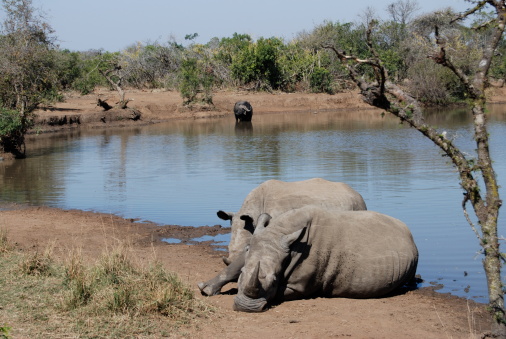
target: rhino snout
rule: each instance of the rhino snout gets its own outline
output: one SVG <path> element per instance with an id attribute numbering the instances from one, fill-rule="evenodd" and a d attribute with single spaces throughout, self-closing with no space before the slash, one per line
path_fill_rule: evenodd
<path id="1" fill-rule="evenodd" d="M 265 311 L 267 304 L 267 300 L 264 298 L 260 298 L 256 299 L 250 298 L 243 294 L 239 294 L 235 296 L 233 309 L 236 311 L 245 312 L 260 312 Z"/>

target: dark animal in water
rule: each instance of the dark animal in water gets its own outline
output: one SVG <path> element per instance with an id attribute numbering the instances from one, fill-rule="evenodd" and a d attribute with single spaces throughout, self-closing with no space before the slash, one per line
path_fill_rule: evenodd
<path id="1" fill-rule="evenodd" d="M 253 109 L 251 105 L 248 101 L 239 101 L 235 103 L 234 108 L 234 113 L 236 120 L 236 122 L 248 122 L 252 121 Z"/>

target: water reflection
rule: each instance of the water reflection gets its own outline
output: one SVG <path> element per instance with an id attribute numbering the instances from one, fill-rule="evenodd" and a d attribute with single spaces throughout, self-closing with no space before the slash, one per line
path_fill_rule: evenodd
<path id="1" fill-rule="evenodd" d="M 410 226 L 420 251 L 419 273 L 427 280 L 444 283 L 447 291 L 485 301 L 486 288 L 480 258 L 474 255 L 480 249 L 460 210 L 462 196 L 457 174 L 436 147 L 414 130 L 407 128 L 390 116 L 381 117 L 375 110 L 350 112 L 288 113 L 257 115 L 251 124 L 237 123 L 232 119 L 178 121 L 150 126 L 111 130 L 81 130 L 63 135 L 31 136 L 27 139 L 28 158 L 20 161 L 0 162 L 0 195 L 6 201 L 115 213 L 128 218 L 137 218 L 165 224 L 206 225 L 225 224 L 215 216 L 218 209 L 237 211 L 246 195 L 261 182 L 270 179 L 293 181 L 317 177 L 348 183 L 363 195 L 369 208 L 403 220 Z M 474 151 L 469 114 L 463 110 L 429 112 L 427 119 L 431 124 L 439 126 L 455 138 L 455 143 L 465 151 Z M 499 180 L 506 175 L 506 154 L 504 146 L 506 139 L 506 105 L 490 107 L 491 150 Z M 501 216 L 500 223 L 501 235 L 505 234 L 505 221 Z"/>
<path id="2" fill-rule="evenodd" d="M 253 126 L 252 122 L 236 122 L 235 127 L 235 132 L 237 136 L 249 136 L 253 135 Z"/>

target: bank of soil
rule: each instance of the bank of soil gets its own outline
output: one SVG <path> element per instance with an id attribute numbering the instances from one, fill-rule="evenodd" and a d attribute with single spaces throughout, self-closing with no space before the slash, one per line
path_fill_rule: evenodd
<path id="1" fill-rule="evenodd" d="M 245 336 L 271 338 L 326 338 L 339 337 L 362 338 L 478 338 L 491 329 L 491 320 L 485 305 L 446 294 L 439 294 L 428 287 L 384 298 L 358 300 L 342 298 L 327 299 L 319 298 L 286 302 L 260 314 L 235 313 L 232 308 L 236 285 L 231 283 L 223 288 L 224 294 L 207 298 L 200 295 L 196 283 L 210 279 L 225 267 L 220 257 L 226 252 L 216 250 L 210 243 L 191 244 L 190 239 L 207 234 L 212 235 L 230 232 L 228 226 L 185 227 L 170 225 L 157 225 L 100 213 L 40 207 L 4 205 L 0 212 L 0 227 L 7 229 L 9 238 L 19 251 L 41 251 L 51 243 L 57 256 L 65 257 L 69 250 L 79 248 L 86 258 L 95 259 L 106 249 L 110 249 L 119 241 L 125 243 L 141 264 L 156 258 L 168 269 L 175 272 L 192 287 L 196 295 L 216 307 L 216 312 L 208 319 L 199 319 L 177 333 L 192 338 L 241 338 Z M 222 92 L 215 95 L 214 100 L 216 107 L 214 111 L 188 111 L 180 107 L 181 99 L 176 92 L 129 92 L 127 96 L 133 99 L 129 106 L 138 109 L 142 114 L 140 121 L 133 121 L 118 113 L 111 113 L 109 120 L 96 104 L 96 96 L 115 98 L 114 92 L 105 92 L 83 97 L 69 97 L 67 101 L 38 111 L 40 121 L 45 122 L 34 129 L 39 132 L 81 128 L 109 127 L 187 118 L 196 119 L 229 115 L 236 100 L 249 100 L 254 108 L 254 114 L 266 114 L 279 111 L 322 110 L 345 110 L 370 108 L 362 103 L 356 91 L 333 96 L 316 94 L 254 94 L 246 92 Z M 162 241 L 165 237 L 183 240 L 178 245 Z M 48 120 L 57 121 L 59 116 L 62 123 L 47 124 Z M 75 117 L 72 124 L 68 123 L 71 115 Z"/>
<path id="2" fill-rule="evenodd" d="M 192 108 L 183 107 L 181 95 L 175 91 L 151 90 L 133 90 L 127 91 L 126 97 L 131 100 L 128 104 L 128 109 L 123 110 L 115 108 L 105 111 L 97 105 L 97 99 L 105 100 L 113 106 L 118 99 L 116 92 L 103 89 L 99 89 L 92 94 L 81 96 L 74 93 L 66 93 L 65 102 L 43 107 L 36 111 L 36 126 L 32 129 L 31 133 L 49 132 L 81 128 L 105 128 L 147 124 L 176 119 L 204 119 L 229 116 L 233 119 L 232 111 L 235 101 L 246 100 L 252 104 L 254 111 L 254 115 L 281 112 L 289 112 L 306 111 L 310 112 L 327 111 L 373 110 L 381 114 L 381 110 L 372 108 L 361 100 L 358 91 L 353 91 L 335 94 L 281 93 L 274 94 L 245 91 L 221 91 L 214 93 L 213 100 L 214 106 L 210 107 L 196 106 Z M 488 103 L 506 103 L 506 87 L 490 89 L 488 93 Z"/>
<path id="3" fill-rule="evenodd" d="M 247 100 L 253 105 L 254 115 L 280 112 L 307 111 L 317 112 L 325 110 L 346 109 L 372 109 L 358 98 L 357 92 L 340 93 L 335 95 L 282 93 L 275 94 L 240 91 L 221 91 L 214 94 L 213 100 L 214 106 L 210 107 L 196 106 L 192 108 L 184 107 L 179 93 L 174 91 L 162 91 L 158 90 L 150 91 L 134 90 L 127 92 L 127 98 L 131 99 L 128 105 L 128 109 L 123 110 L 115 108 L 107 111 L 97 105 L 97 98 L 106 99 L 112 106 L 117 100 L 115 92 L 104 90 L 98 90 L 94 94 L 83 96 L 67 93 L 65 102 L 43 107 L 37 111 L 36 125 L 31 132 L 36 133 L 81 128 L 114 127 L 120 126 L 149 124 L 176 119 L 205 119 L 229 116 L 233 119 L 233 106 L 237 100 Z M 140 119 L 133 120 L 137 117 L 136 113 L 140 113 Z"/>

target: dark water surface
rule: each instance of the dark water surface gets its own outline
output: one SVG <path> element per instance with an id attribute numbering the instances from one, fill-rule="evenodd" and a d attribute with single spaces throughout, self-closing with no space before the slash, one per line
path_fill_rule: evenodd
<path id="1" fill-rule="evenodd" d="M 362 194 L 369 208 L 401 219 L 410 227 L 420 252 L 418 272 L 428 284 L 443 284 L 441 291 L 486 302 L 486 285 L 478 242 L 461 212 L 462 192 L 459 186 L 457 172 L 433 145 L 416 131 L 401 125 L 392 117 L 383 118 L 369 111 L 339 112 L 269 114 L 255 116 L 251 126 L 236 127 L 233 117 L 224 119 L 179 121 L 130 129 L 112 130 L 77 131 L 69 134 L 30 137 L 27 143 L 28 159 L 11 162 L 0 162 L 0 196 L 2 201 L 113 213 L 128 218 L 137 218 L 162 224 L 203 225 L 228 224 L 216 217 L 216 210 L 237 211 L 246 195 L 256 186 L 268 179 L 295 181 L 316 177 L 347 183 Z M 465 109 L 433 113 L 429 121 L 455 138 L 455 143 L 468 152 L 473 151 L 472 124 Z M 497 105 L 490 108 L 491 149 L 500 184 L 506 186 L 506 105 Z M 506 236 L 504 213 L 500 217 L 500 235 Z M 506 199 L 506 191 L 501 187 L 502 198 Z"/>

